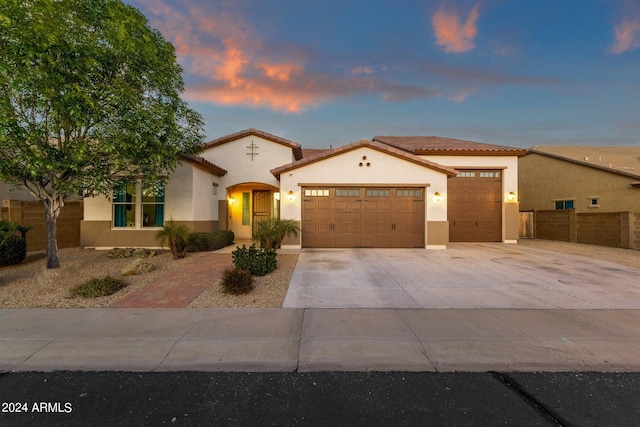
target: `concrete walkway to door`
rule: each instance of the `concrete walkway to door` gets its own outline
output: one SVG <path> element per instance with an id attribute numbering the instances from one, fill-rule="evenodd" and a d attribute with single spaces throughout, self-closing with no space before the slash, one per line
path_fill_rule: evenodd
<path id="1" fill-rule="evenodd" d="M 573 255 L 535 249 L 523 246 L 497 243 L 457 243 L 449 245 L 448 250 L 403 249 L 305 249 L 301 251 L 283 307 L 290 308 L 513 308 L 536 309 L 640 309 L 640 269 Z"/>

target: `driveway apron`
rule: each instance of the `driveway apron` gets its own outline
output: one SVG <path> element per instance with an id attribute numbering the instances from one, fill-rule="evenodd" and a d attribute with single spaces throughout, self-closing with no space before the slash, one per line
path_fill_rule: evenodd
<path id="1" fill-rule="evenodd" d="M 285 308 L 513 308 L 536 309 L 640 309 L 640 269 L 578 256 L 501 243 L 456 243 L 443 250 L 405 249 L 304 249 L 300 253 L 284 304 Z"/>

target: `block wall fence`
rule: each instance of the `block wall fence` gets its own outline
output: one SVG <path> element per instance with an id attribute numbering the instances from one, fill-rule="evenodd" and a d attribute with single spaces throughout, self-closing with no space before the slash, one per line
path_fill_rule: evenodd
<path id="1" fill-rule="evenodd" d="M 533 237 L 541 239 L 564 241 L 614 247 L 636 249 L 640 250 L 640 212 L 614 212 L 592 213 L 577 213 L 574 208 L 566 210 L 537 210 L 529 212 L 521 212 L 521 224 L 533 222 L 533 236 L 524 234 L 528 227 L 521 227 L 521 237 Z M 527 234 L 531 233 L 529 226 Z"/>
<path id="2" fill-rule="evenodd" d="M 27 226 L 34 226 L 35 228 L 29 231 L 26 236 L 27 248 L 27 252 L 40 251 L 45 250 L 46 246 L 46 228 L 44 207 L 40 201 L 2 200 L 2 219 Z M 65 248 L 80 247 L 80 223 L 83 218 L 83 201 L 67 201 L 62 209 L 57 221 L 57 237 L 59 249 Z"/>

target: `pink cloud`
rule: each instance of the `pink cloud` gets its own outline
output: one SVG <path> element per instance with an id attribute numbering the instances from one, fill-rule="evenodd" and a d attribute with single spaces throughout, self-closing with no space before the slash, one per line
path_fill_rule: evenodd
<path id="1" fill-rule="evenodd" d="M 615 39 L 614 45 L 610 49 L 611 53 L 619 54 L 640 47 L 640 18 L 631 19 L 626 19 L 614 27 Z"/>
<path id="2" fill-rule="evenodd" d="M 452 97 L 452 101 L 453 99 L 454 103 L 459 104 L 463 102 L 476 92 L 477 92 L 477 89 L 459 89 Z"/>
<path id="3" fill-rule="evenodd" d="M 436 44 L 444 47 L 445 52 L 457 53 L 466 52 L 474 48 L 474 39 L 477 34 L 477 29 L 476 22 L 479 16 L 479 2 L 473 8 L 464 22 L 462 20 L 457 10 L 453 7 L 448 7 L 443 4 L 432 17 L 432 23 L 436 40 Z"/>
<path id="4" fill-rule="evenodd" d="M 185 100 L 212 103 L 220 105 L 265 108 L 290 113 L 297 113 L 317 106 L 324 102 L 354 94 L 378 93 L 385 100 L 397 101 L 416 96 L 430 96 L 431 92 L 423 89 L 392 84 L 371 75 L 376 71 L 371 67 L 360 67 L 333 75 L 312 70 L 308 62 L 309 55 L 301 48 L 289 45 L 276 45 L 265 43 L 262 36 L 249 24 L 240 11 L 231 7 L 232 3 L 223 3 L 223 9 L 216 8 L 207 2 L 192 2 L 186 8 L 165 0 L 137 0 L 154 27 L 159 29 L 166 38 L 175 46 L 177 55 L 188 77 Z"/>

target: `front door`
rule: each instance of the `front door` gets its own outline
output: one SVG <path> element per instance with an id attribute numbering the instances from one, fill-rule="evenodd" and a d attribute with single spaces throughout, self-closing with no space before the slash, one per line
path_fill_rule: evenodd
<path id="1" fill-rule="evenodd" d="M 272 218 L 273 208 L 273 201 L 272 192 L 268 190 L 254 190 L 253 193 L 253 231 L 255 231 L 255 227 L 257 222 L 270 219 Z M 252 235 L 254 234 L 252 231 Z"/>

